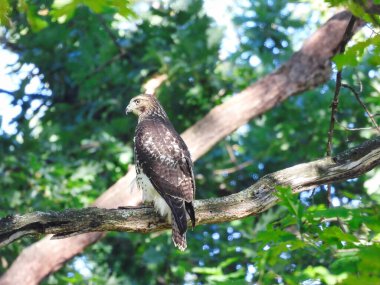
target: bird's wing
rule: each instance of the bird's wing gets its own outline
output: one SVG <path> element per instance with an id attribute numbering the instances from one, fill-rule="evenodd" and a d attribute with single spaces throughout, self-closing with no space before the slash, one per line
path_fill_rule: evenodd
<path id="1" fill-rule="evenodd" d="M 169 195 L 189 202 L 193 200 L 195 191 L 192 164 L 188 150 L 181 138 L 171 125 L 166 125 L 163 121 L 145 120 L 141 125 L 136 133 L 135 143 L 136 153 L 136 157 L 139 165 L 155 187 L 157 191 L 161 194 Z"/>
<path id="2" fill-rule="evenodd" d="M 135 141 L 136 155 L 137 163 L 147 177 L 160 195 L 165 199 L 172 211 L 181 234 L 185 232 L 187 228 L 187 224 L 185 202 L 191 203 L 194 197 L 195 187 L 191 159 L 186 146 L 178 134 L 170 124 L 164 121 L 146 120 L 140 123 L 136 133 Z"/>

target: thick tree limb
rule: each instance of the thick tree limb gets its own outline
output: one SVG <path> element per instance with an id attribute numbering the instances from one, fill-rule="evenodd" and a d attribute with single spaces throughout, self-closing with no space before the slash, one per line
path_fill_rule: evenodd
<path id="1" fill-rule="evenodd" d="M 292 58 L 278 70 L 253 84 L 224 103 L 214 108 L 201 120 L 185 132 L 183 136 L 195 160 L 211 149 L 216 143 L 251 119 L 269 110 L 287 98 L 314 87 L 328 80 L 330 75 L 330 60 L 336 53 L 351 16 L 350 12 L 340 12 L 333 17 L 307 40 L 300 51 L 294 54 Z M 22 251 L 9 269 L 0 279 L 0 285 L 17 284 L 38 284 L 44 277 L 60 268 L 65 262 L 81 252 L 88 246 L 103 237 L 104 233 L 97 232 L 76 236 L 58 241 L 51 241 L 48 236 Z M 141 201 L 141 196 L 129 194 L 127 190 L 130 186 L 135 175 L 133 167 L 129 172 L 112 186 L 97 199 L 93 206 L 105 208 L 112 208 L 129 205 L 138 205 Z M 362 23 L 358 22 L 354 32 Z"/>
<path id="2" fill-rule="evenodd" d="M 346 11 L 337 14 L 329 20 L 306 41 L 300 51 L 296 52 L 285 64 L 276 71 L 264 77 L 224 103 L 214 108 L 202 119 L 183 133 L 183 137 L 186 142 L 191 142 L 194 146 L 191 150 L 193 158 L 197 159 L 212 148 L 221 138 L 226 136 L 255 117 L 267 111 L 286 99 L 302 92 L 313 88 L 325 82 L 330 78 L 331 70 L 331 63 L 330 59 L 338 52 L 342 41 L 347 40 L 344 36 L 348 24 L 349 24 L 352 14 Z M 365 23 L 358 19 L 352 29 L 353 34 Z"/>
<path id="3" fill-rule="evenodd" d="M 311 162 L 297 165 L 265 176 L 256 183 L 241 192 L 224 197 L 195 201 L 196 220 L 198 224 L 205 224 L 227 222 L 263 212 L 278 202 L 275 186 L 290 186 L 295 194 L 319 185 L 350 179 L 358 176 L 372 169 L 380 164 L 380 136 L 345 152 L 333 158 L 328 157 Z M 153 208 L 147 207 L 138 209 L 107 209 L 97 208 L 71 209 L 60 212 L 38 212 L 22 215 L 9 216 L 0 220 L 0 246 L 6 245 L 23 236 L 34 234 L 54 234 L 53 238 L 59 238 L 77 234 L 98 231 L 120 231 L 146 233 L 171 228 L 167 222 L 160 218 Z"/>

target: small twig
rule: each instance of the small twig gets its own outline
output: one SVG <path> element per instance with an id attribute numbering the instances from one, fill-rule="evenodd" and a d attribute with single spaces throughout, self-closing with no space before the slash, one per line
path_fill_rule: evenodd
<path id="1" fill-rule="evenodd" d="M 129 59 L 127 51 L 119 44 L 117 38 L 104 20 L 101 16 L 98 16 L 99 21 L 107 33 L 118 50 L 118 54 L 115 55 L 104 63 L 100 65 L 92 71 L 83 77 L 83 79 L 77 84 L 80 85 L 95 74 L 103 70 L 108 66 L 116 61 L 120 59 L 125 58 Z"/>
<path id="2" fill-rule="evenodd" d="M 334 95 L 333 100 L 331 106 L 331 114 L 330 125 L 328 135 L 328 139 L 327 148 L 326 152 L 328 156 L 332 156 L 332 139 L 334 130 L 335 118 L 339 102 L 339 95 L 341 86 L 342 76 L 342 72 L 340 69 L 337 73 L 336 78 L 336 83 Z M 348 24 L 341 43 L 339 47 L 339 54 L 343 54 L 345 50 L 345 48 L 349 40 L 352 36 L 352 32 L 356 19 L 356 18 L 353 14 Z"/>
<path id="3" fill-rule="evenodd" d="M 348 232 L 343 221 L 340 217 L 334 217 L 330 218 L 323 218 L 319 221 L 322 222 L 329 222 L 327 223 L 337 222 L 338 225 L 342 231 L 342 232 L 346 233 Z"/>
<path id="4" fill-rule="evenodd" d="M 374 119 L 374 116 L 372 115 L 367 107 L 361 99 L 358 93 L 353 87 L 347 84 L 342 84 L 342 87 L 349 89 L 355 96 L 355 97 L 359 103 L 363 108 L 367 114 L 369 118 L 379 133 L 380 133 L 380 129 L 377 123 Z"/>
<path id="5" fill-rule="evenodd" d="M 237 159 L 234 153 L 234 151 L 231 145 L 227 142 L 225 146 L 231 162 L 237 165 L 238 164 Z"/>
<path id="6" fill-rule="evenodd" d="M 334 95 L 333 100 L 331 104 L 331 113 L 329 130 L 328 135 L 328 139 L 326 153 L 329 156 L 333 155 L 332 154 L 332 140 L 334 131 L 334 127 L 336 119 L 336 115 L 339 102 L 339 97 L 341 85 L 342 73 L 340 69 L 337 73 L 336 78 L 336 83 Z"/>
<path id="7" fill-rule="evenodd" d="M 373 34 L 380 35 L 380 33 L 379 33 L 376 31 L 374 29 L 370 24 L 366 24 L 365 26 L 370 29 Z"/>
<path id="8" fill-rule="evenodd" d="M 103 70 L 108 66 L 118 60 L 124 56 L 124 54 L 122 54 L 118 53 L 108 60 L 94 69 L 94 70 L 90 72 L 82 78 L 78 84 L 79 85 L 84 84 L 82 83 L 91 77 L 95 74 Z"/>
<path id="9" fill-rule="evenodd" d="M 357 128 L 351 128 L 347 127 L 341 123 L 337 121 L 337 122 L 341 128 L 342 128 L 346 131 L 359 131 L 370 130 L 374 130 L 377 128 L 373 127 L 369 127 Z M 340 131 L 342 131 L 341 129 Z"/>
<path id="10" fill-rule="evenodd" d="M 349 229 L 348 229 L 346 224 L 341 220 L 342 219 L 338 217 L 338 219 L 337 217 L 339 227 L 342 231 L 344 233 L 349 233 Z"/>
<path id="11" fill-rule="evenodd" d="M 14 92 L 17 92 L 15 91 L 11 91 L 3 89 L 0 89 L 0 93 L 4 93 L 10 95 L 14 95 Z"/>
<path id="12" fill-rule="evenodd" d="M 348 127 L 341 122 L 335 117 L 335 121 L 343 130 L 348 131 L 357 131 L 370 130 L 374 130 L 377 128 L 373 127 L 366 127 L 356 128 L 352 128 Z M 375 116 L 374 114 L 373 116 Z"/>
<path id="13" fill-rule="evenodd" d="M 332 156 L 332 140 L 334 132 L 334 127 L 336 119 L 336 114 L 338 107 L 339 101 L 339 97 L 341 85 L 342 72 L 340 69 L 337 73 L 336 78 L 336 83 L 334 95 L 333 100 L 331 106 L 331 112 L 330 125 L 328 135 L 327 149 L 326 152 L 328 156 Z M 330 208 L 332 204 L 331 193 L 331 184 L 327 184 L 327 199 L 328 205 Z"/>
<path id="14" fill-rule="evenodd" d="M 351 253 L 356 253 L 361 249 L 359 248 L 350 248 L 346 249 L 340 249 L 336 250 L 334 255 L 336 256 L 337 254 L 344 253 L 344 254 Z"/>
<path id="15" fill-rule="evenodd" d="M 341 86 L 342 76 L 342 70 L 338 70 L 336 77 L 336 83 L 334 95 L 333 100 L 331 106 L 331 115 L 328 136 L 327 148 L 326 152 L 328 156 L 332 156 L 332 140 L 334 132 L 335 118 L 338 107 L 339 101 L 339 95 Z M 346 46 L 349 40 L 351 39 L 354 25 L 356 20 L 356 16 L 352 15 L 345 31 L 342 41 L 339 46 L 338 54 L 343 54 Z M 327 197 L 328 205 L 330 208 L 332 204 L 331 195 L 331 186 L 329 183 L 327 186 Z"/>

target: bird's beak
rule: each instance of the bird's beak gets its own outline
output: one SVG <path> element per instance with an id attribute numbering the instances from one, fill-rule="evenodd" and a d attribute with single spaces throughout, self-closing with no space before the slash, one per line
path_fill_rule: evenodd
<path id="1" fill-rule="evenodd" d="M 131 107 L 130 109 L 130 105 L 128 105 L 125 110 L 126 115 L 128 115 L 131 111 L 132 113 Z"/>

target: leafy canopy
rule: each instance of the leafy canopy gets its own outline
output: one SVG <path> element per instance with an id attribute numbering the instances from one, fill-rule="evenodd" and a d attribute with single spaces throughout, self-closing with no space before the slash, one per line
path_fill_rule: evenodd
<path id="1" fill-rule="evenodd" d="M 103 191 L 124 174 L 133 162 L 132 145 L 135 119 L 124 116 L 124 108 L 131 97 L 139 93 L 144 82 L 156 74 L 168 74 L 168 79 L 157 92 L 160 99 L 178 131 L 182 131 L 204 116 L 208 111 L 266 74 L 272 72 L 288 59 L 303 40 L 327 18 L 328 11 L 321 10 L 313 3 L 290 3 L 286 1 L 250 1 L 235 3 L 233 22 L 238 40 L 236 51 L 221 59 L 224 28 L 207 15 L 202 1 L 159 1 L 153 5 L 120 1 L 0 1 L 0 19 L 6 27 L 2 33 L 3 47 L 17 54 L 19 60 L 11 67 L 12 73 L 21 77 L 20 86 L 11 94 L 12 104 L 21 111 L 14 119 L 15 133 L 0 133 L 0 216 L 39 210 L 52 210 L 86 207 Z M 189 250 L 181 254 L 171 246 L 169 233 L 147 235 L 112 233 L 68 263 L 58 272 L 48 277 L 43 284 L 154 284 L 158 283 L 241 284 L 251 283 L 270 284 L 379 284 L 380 193 L 378 185 L 379 171 L 375 170 L 359 178 L 333 185 L 332 198 L 333 204 L 328 207 L 325 186 L 292 196 L 289 189 L 278 189 L 282 203 L 259 216 L 224 224 L 199 226 L 188 235 Z M 329 120 L 329 109 L 335 84 L 333 80 L 322 86 L 290 99 L 230 135 L 196 163 L 197 199 L 231 194 L 248 186 L 267 173 L 324 156 Z M 373 115 L 380 113 L 378 27 L 372 25 L 352 40 L 344 55 L 335 57 L 336 68 L 343 68 L 344 81 L 359 90 L 359 81 L 363 87 L 362 98 Z M 342 90 L 333 145 L 336 153 L 376 135 L 372 129 L 352 131 L 346 129 L 371 127 L 367 116 L 349 90 Z M 36 240 L 22 240 L 2 250 L 0 271 L 4 272 L 24 247 Z M 42 82 L 32 94 L 28 91 L 33 79 Z M 22 77 L 22 69 L 29 65 L 28 76 Z M 237 171 L 223 171 L 236 167 Z"/>

